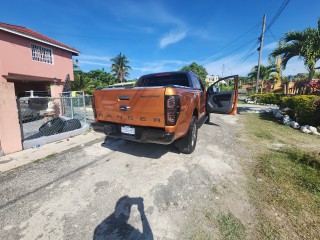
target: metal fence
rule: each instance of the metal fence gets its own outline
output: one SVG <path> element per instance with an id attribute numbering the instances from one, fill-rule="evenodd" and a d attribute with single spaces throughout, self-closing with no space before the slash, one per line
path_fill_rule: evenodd
<path id="1" fill-rule="evenodd" d="M 65 94 L 58 98 L 45 97 L 23 98 L 17 99 L 17 103 L 22 141 L 29 140 L 45 136 L 49 136 L 60 133 L 70 131 L 81 128 L 85 124 L 94 121 L 92 106 L 92 96 L 87 96 L 83 94 L 77 94 L 73 96 L 68 96 Z"/>

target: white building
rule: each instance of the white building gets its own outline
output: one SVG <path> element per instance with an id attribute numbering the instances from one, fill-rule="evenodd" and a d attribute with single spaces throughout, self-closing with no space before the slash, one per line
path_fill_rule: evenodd
<path id="1" fill-rule="evenodd" d="M 217 75 L 207 75 L 205 81 L 209 83 L 210 84 L 212 84 L 218 81 L 219 80 L 219 76 Z M 226 83 L 224 80 L 218 83 L 220 84 L 218 85 L 222 84 L 227 85 L 227 81 Z"/>

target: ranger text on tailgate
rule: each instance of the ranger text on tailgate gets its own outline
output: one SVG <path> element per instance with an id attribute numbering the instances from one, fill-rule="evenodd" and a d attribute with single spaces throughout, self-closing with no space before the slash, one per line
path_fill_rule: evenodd
<path id="1" fill-rule="evenodd" d="M 214 113 L 235 114 L 237 106 L 238 82 L 238 76 L 232 76 L 221 79 L 206 89 L 198 78 L 197 75 L 190 71 L 184 72 L 168 72 L 145 75 L 139 78 L 134 88 L 107 88 L 94 91 L 94 103 L 95 123 L 92 124 L 93 130 L 105 133 L 107 136 L 142 142 L 165 144 L 171 144 L 173 141 L 182 153 L 192 153 L 196 145 L 198 127 L 202 125 L 205 121 L 209 121 L 209 113 Z M 228 79 L 234 86 L 233 90 L 225 91 L 220 91 L 217 87 L 224 79 Z"/>

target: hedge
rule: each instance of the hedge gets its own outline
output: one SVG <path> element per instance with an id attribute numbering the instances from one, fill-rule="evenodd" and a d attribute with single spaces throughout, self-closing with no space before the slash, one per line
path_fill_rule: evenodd
<path id="1" fill-rule="evenodd" d="M 269 104 L 275 104 L 279 106 L 283 109 L 284 108 L 288 108 L 291 109 L 286 112 L 292 119 L 296 121 L 301 125 L 320 126 L 320 96 L 312 95 L 300 95 L 288 96 L 286 97 L 281 94 L 275 93 L 266 93 L 262 94 L 256 94 L 251 96 L 251 98 L 255 98 L 258 103 Z"/>
<path id="2" fill-rule="evenodd" d="M 290 117 L 294 119 L 296 121 L 301 125 L 306 125 L 304 124 L 315 126 L 320 126 L 320 105 L 316 104 L 320 102 L 320 97 L 315 95 L 296 95 L 298 96 L 286 97 L 282 97 L 280 107 L 283 108 L 289 108 L 290 110 L 288 113 Z"/>
<path id="3" fill-rule="evenodd" d="M 255 98 L 258 103 L 268 104 L 272 104 L 279 105 L 280 103 L 282 94 L 274 93 L 266 93 L 262 94 L 256 94 L 251 96 L 251 98 Z"/>

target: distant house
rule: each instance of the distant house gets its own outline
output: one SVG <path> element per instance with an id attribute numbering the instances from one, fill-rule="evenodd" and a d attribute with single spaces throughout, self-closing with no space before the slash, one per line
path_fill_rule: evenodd
<path id="1" fill-rule="evenodd" d="M 219 80 L 219 76 L 217 75 L 207 75 L 205 81 L 208 82 L 209 85 L 213 84 Z M 227 82 L 223 80 L 220 82 L 219 81 L 219 85 L 224 84 L 222 85 L 227 85 Z"/>
<path id="2" fill-rule="evenodd" d="M 63 83 L 69 73 L 71 81 L 73 78 L 73 64 L 72 57 L 80 54 L 79 50 L 59 42 L 32 30 L 28 28 L 0 22 L 0 116 L 0 152 L 8 153 L 21 150 L 21 138 L 17 110 L 16 97 L 29 90 L 40 91 L 50 91 L 53 97 L 58 97 L 63 88 Z"/>

